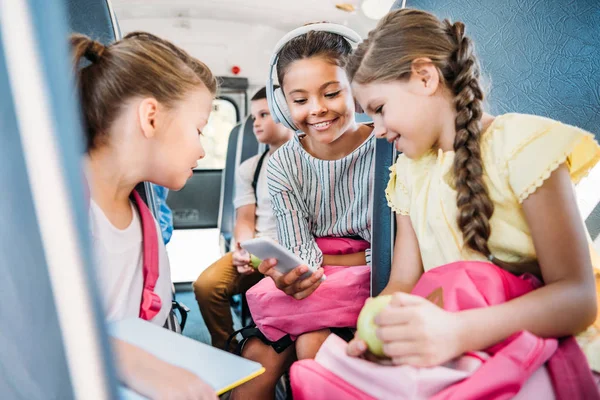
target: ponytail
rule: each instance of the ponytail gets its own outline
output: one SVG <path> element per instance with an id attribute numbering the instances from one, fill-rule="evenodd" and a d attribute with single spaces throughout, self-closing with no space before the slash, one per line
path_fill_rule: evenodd
<path id="1" fill-rule="evenodd" d="M 123 104 L 135 97 L 152 97 L 168 108 L 192 90 L 204 87 L 214 96 L 217 89 L 217 80 L 207 66 L 178 47 L 167 41 L 145 32 L 132 32 L 121 40 L 110 45 L 106 46 L 81 34 L 73 34 L 70 39 L 73 61 L 81 103 L 87 142 L 87 150 L 90 151 L 107 140 L 109 130 L 121 111 Z"/>

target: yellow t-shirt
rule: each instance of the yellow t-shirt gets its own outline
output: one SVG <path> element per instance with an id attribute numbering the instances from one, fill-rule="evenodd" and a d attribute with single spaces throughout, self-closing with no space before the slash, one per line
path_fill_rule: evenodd
<path id="1" fill-rule="evenodd" d="M 531 233 L 526 221 L 521 203 L 539 188 L 555 169 L 564 163 L 568 166 L 572 180 L 576 184 L 600 159 L 600 148 L 593 135 L 578 128 L 542 117 L 519 114 L 506 114 L 497 117 L 481 136 L 481 151 L 484 168 L 484 178 L 495 209 L 490 221 L 491 233 L 488 243 L 491 252 L 495 257 L 508 262 L 525 262 L 537 259 Z M 390 168 L 391 173 L 386 195 L 390 206 L 395 212 L 409 216 L 416 234 L 425 271 L 438 266 L 461 260 L 486 260 L 482 255 L 464 247 L 462 234 L 457 224 L 456 193 L 452 171 L 455 152 L 431 152 L 416 160 L 400 155 L 395 165 Z M 600 369 L 600 351 L 599 355 L 594 369 Z"/>

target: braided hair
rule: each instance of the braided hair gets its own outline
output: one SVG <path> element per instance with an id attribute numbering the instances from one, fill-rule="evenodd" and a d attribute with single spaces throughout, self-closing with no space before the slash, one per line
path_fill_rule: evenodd
<path id="1" fill-rule="evenodd" d="M 494 209 L 483 175 L 484 168 L 481 156 L 480 141 L 482 130 L 481 121 L 483 113 L 482 103 L 484 96 L 480 81 L 480 69 L 472 41 L 465 34 L 465 25 L 461 22 L 441 21 L 432 14 L 420 10 L 402 9 L 393 11 L 380 20 L 377 26 L 359 46 L 348 62 L 347 71 L 350 79 L 360 84 L 409 79 L 412 69 L 412 62 L 418 58 L 429 58 L 439 71 L 441 80 L 453 94 L 456 113 L 454 150 L 455 154 L 453 170 L 457 195 L 457 223 L 462 233 L 465 245 L 495 262 L 487 243 L 491 233 L 490 222 Z"/>

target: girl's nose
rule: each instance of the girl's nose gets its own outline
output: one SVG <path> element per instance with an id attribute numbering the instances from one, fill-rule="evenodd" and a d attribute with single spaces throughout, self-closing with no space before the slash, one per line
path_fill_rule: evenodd
<path id="1" fill-rule="evenodd" d="M 202 145 L 200 143 L 199 148 L 199 156 L 198 158 L 199 160 L 204 158 L 206 154 L 204 149 Z"/>
<path id="2" fill-rule="evenodd" d="M 311 115 L 316 116 L 325 114 L 329 110 L 320 102 L 317 101 L 312 104 L 311 113 L 310 111 Z"/>

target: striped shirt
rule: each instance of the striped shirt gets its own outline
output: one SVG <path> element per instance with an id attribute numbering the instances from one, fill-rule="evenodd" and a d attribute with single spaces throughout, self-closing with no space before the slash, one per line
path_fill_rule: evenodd
<path id="1" fill-rule="evenodd" d="M 312 266 L 321 266 L 323 256 L 315 241 L 318 237 L 349 237 L 358 236 L 371 243 L 372 187 L 375 158 L 375 138 L 372 134 L 358 148 L 344 158 L 337 160 L 322 160 L 314 157 L 304 150 L 297 136 L 285 144 L 270 157 L 267 171 L 268 185 L 273 211 L 276 218 L 279 242 Z M 370 251 L 367 250 L 367 261 L 370 265 Z"/>

